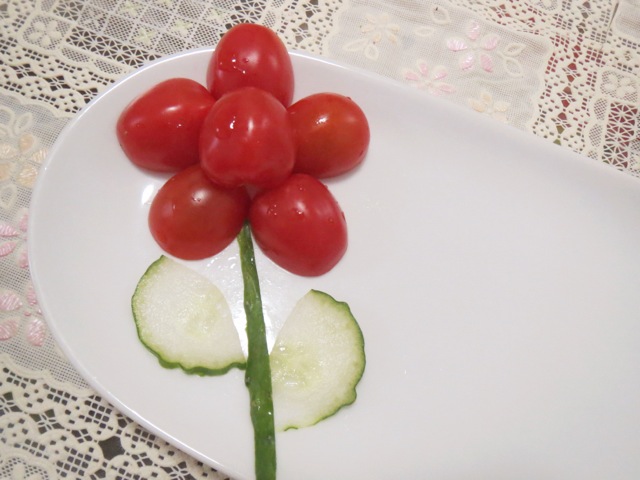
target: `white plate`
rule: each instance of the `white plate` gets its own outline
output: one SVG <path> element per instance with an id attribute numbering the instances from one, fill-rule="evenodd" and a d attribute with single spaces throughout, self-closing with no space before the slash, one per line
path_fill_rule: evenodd
<path id="1" fill-rule="evenodd" d="M 371 123 L 372 143 L 366 163 L 355 173 L 329 184 L 345 211 L 350 231 L 349 252 L 334 271 L 317 279 L 302 279 L 283 272 L 259 255 L 258 261 L 271 338 L 296 299 L 313 287 L 349 302 L 364 331 L 368 364 L 354 405 L 314 427 L 277 436 L 280 480 L 422 478 L 453 479 L 640 479 L 640 181 L 546 142 L 381 78 L 301 54 L 293 54 L 297 97 L 320 91 L 335 91 L 351 96 L 363 107 Z M 113 129 L 119 113 L 132 98 L 162 79 L 185 75 L 203 82 L 209 51 L 201 50 L 160 60 L 121 81 L 86 108 L 62 134 L 40 175 L 32 206 L 29 245 L 32 274 L 43 311 L 61 347 L 88 382 L 119 409 L 174 444 L 237 479 L 253 478 L 253 446 L 247 394 L 240 371 L 206 379 L 162 368 L 136 338 L 129 301 L 139 276 L 161 253 L 146 228 L 149 201 L 164 179 L 136 169 L 120 151 Z M 237 248 L 235 244 L 217 258 L 189 264 L 221 286 L 233 304 L 238 328 L 243 328 Z"/>

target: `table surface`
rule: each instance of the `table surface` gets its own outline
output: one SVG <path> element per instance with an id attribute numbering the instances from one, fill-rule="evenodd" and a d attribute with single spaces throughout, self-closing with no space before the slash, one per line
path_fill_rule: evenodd
<path id="1" fill-rule="evenodd" d="M 318 0 L 314 2 L 253 0 L 150 0 L 0 0 L 0 367 L 0 478 L 129 478 L 222 479 L 226 477 L 164 442 L 115 410 L 87 385 L 58 349 L 40 309 L 30 279 L 27 251 L 29 204 L 40 166 L 64 126 L 94 97 L 127 74 L 157 58 L 196 47 L 213 46 L 227 29 L 239 22 L 261 23 L 277 31 L 288 47 L 375 72 L 473 110 L 490 122 L 502 122 L 570 149 L 636 177 L 640 176 L 640 0 L 583 1 L 537 0 Z"/>

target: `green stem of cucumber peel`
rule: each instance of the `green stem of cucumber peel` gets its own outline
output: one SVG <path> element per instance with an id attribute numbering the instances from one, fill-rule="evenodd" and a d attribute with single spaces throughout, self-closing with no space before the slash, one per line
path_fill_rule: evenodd
<path id="1" fill-rule="evenodd" d="M 259 283 L 255 260 L 251 231 L 249 225 L 245 224 L 238 236 L 241 264 L 244 286 L 244 305 L 247 321 L 248 352 L 245 376 L 245 382 L 249 392 L 251 416 L 254 431 L 255 465 L 256 480 L 276 480 L 276 452 L 270 363 Z"/>

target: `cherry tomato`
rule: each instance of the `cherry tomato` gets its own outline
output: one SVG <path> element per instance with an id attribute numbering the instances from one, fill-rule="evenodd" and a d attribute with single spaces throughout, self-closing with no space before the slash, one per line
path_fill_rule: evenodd
<path id="1" fill-rule="evenodd" d="M 194 165 L 172 176 L 158 191 L 151 204 L 149 215 L 149 227 L 154 238 L 163 250 L 176 257 L 188 260 L 202 259 L 217 254 L 232 242 L 240 231 L 247 216 L 250 200 L 245 188 L 223 189 L 216 186 L 206 177 L 199 165 Z"/>
<path id="2" fill-rule="evenodd" d="M 264 26 L 255 24 L 238 24 L 224 34 L 218 44 L 209 62 L 207 73 L 207 86 L 216 99 L 235 89 L 247 86 L 253 86 L 267 91 L 273 94 L 284 106 L 288 106 L 292 101 L 294 88 L 294 77 L 292 64 L 286 47 L 276 33 Z"/>
<path id="3" fill-rule="evenodd" d="M 242 185 L 249 185 L 265 188 L 274 186 L 282 181 L 291 173 L 295 159 L 295 149 L 287 112 L 284 106 L 266 91 L 253 87 L 245 87 L 228 93 L 218 100 L 205 119 L 200 136 L 200 157 L 202 168 L 213 182 L 224 187 L 234 187 Z"/>
<path id="4" fill-rule="evenodd" d="M 193 80 L 185 78 L 174 78 L 159 83 L 130 103 L 121 114 L 118 120 L 116 129 L 118 140 L 128 158 L 135 164 L 145 169 L 160 172 L 176 172 L 199 161 L 198 142 L 200 128 L 206 115 L 215 102 L 214 98 L 204 86 Z"/>
<path id="5" fill-rule="evenodd" d="M 294 171 L 309 174 L 319 178 L 333 177 L 347 172 L 361 163 L 366 155 L 370 138 L 370 132 L 367 118 L 359 106 L 348 97 L 333 93 L 319 93 L 302 98 L 288 108 L 297 149 Z"/>
<path id="6" fill-rule="evenodd" d="M 316 276 L 326 273 L 334 267 L 345 253 L 347 246 L 347 228 L 344 215 L 339 205 L 327 187 L 314 177 L 304 174 L 293 174 L 283 183 L 273 189 L 262 191 L 253 199 L 249 213 L 249 220 L 256 242 L 266 256 L 283 268 L 295 274 L 306 276 Z"/>

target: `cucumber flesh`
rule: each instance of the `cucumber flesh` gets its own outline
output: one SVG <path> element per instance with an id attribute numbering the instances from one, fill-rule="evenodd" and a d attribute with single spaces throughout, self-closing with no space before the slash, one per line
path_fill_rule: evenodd
<path id="1" fill-rule="evenodd" d="M 221 291 L 207 279 L 184 265 L 163 255 L 150 266 L 141 278 L 132 298 L 132 309 L 139 340 L 157 356 L 162 366 L 169 368 L 180 368 L 186 372 L 201 375 L 220 375 L 235 367 L 244 368 L 246 363 L 239 336 L 234 324 L 229 306 Z"/>
<path id="2" fill-rule="evenodd" d="M 275 426 L 278 431 L 301 428 L 313 425 L 334 414 L 341 408 L 354 402 L 356 398 L 356 386 L 362 377 L 366 363 L 363 334 L 347 303 L 337 301 L 328 294 L 313 289 L 301 298 L 279 332 L 270 356 L 272 378 Z"/>

